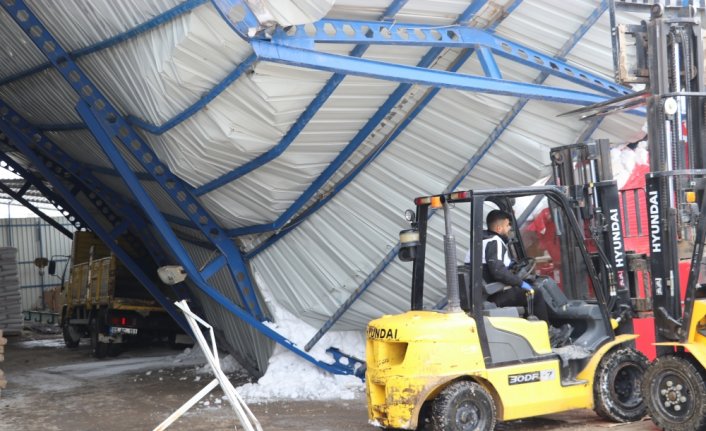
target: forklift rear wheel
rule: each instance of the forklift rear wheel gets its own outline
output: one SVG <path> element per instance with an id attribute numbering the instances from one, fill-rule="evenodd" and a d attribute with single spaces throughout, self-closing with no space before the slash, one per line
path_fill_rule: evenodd
<path id="1" fill-rule="evenodd" d="M 659 427 L 667 431 L 706 430 L 706 377 L 699 367 L 685 358 L 674 356 L 666 356 L 657 359 L 648 369 L 643 380 L 643 391 L 648 409 L 654 423 Z"/>
<path id="2" fill-rule="evenodd" d="M 75 348 L 79 346 L 81 333 L 76 325 L 65 324 L 62 329 L 63 337 L 65 344 L 66 348 Z"/>
<path id="3" fill-rule="evenodd" d="M 433 402 L 432 411 L 432 431 L 457 430 L 461 431 L 484 430 L 494 430 L 496 419 L 496 410 L 493 398 L 484 387 L 475 382 L 467 381 L 461 381 L 452 384 L 443 390 Z"/>
<path id="4" fill-rule="evenodd" d="M 624 348 L 609 352 L 602 359 L 597 369 L 594 384 L 594 398 L 595 410 L 598 415 L 606 419 L 617 422 L 631 422 L 641 419 L 646 413 L 646 407 L 641 390 L 641 383 L 649 363 L 645 355 L 633 348 Z"/>

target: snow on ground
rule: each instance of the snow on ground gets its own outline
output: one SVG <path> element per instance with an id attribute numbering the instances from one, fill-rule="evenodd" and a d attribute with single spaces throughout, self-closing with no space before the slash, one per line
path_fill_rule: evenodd
<path id="1" fill-rule="evenodd" d="M 47 338 L 49 339 L 30 340 L 17 343 L 17 346 L 23 348 L 64 348 L 65 346 L 64 342 L 62 338 Z"/>
<path id="2" fill-rule="evenodd" d="M 144 372 L 148 375 L 155 371 L 162 372 L 163 368 L 199 366 L 205 363 L 205 358 L 201 351 L 197 349 L 188 349 L 177 355 L 164 355 L 137 357 L 126 357 L 107 360 L 95 360 L 88 362 L 71 363 L 66 365 L 37 368 L 25 373 L 20 373 L 9 376 L 9 381 L 14 384 L 55 391 L 80 387 L 85 380 L 101 379 L 128 373 Z M 63 340 L 57 339 L 23 341 L 17 344 L 27 347 L 47 346 L 55 347 L 55 342 L 60 342 L 63 348 Z"/>
<path id="3" fill-rule="evenodd" d="M 364 384 L 358 377 L 334 375 L 325 371 L 285 348 L 277 344 L 270 359 L 267 371 L 256 383 L 249 383 L 235 388 L 247 402 L 257 402 L 273 400 L 315 400 L 352 399 L 364 392 Z M 317 330 L 278 305 L 266 289 L 264 281 L 255 274 L 258 284 L 277 323 L 268 323 L 273 329 L 299 346 L 304 346 Z M 361 359 L 365 359 L 365 339 L 363 331 L 351 331 L 329 332 L 308 352 L 317 360 L 333 364 L 333 357 L 325 351 L 330 347 L 336 347 L 345 353 Z"/>

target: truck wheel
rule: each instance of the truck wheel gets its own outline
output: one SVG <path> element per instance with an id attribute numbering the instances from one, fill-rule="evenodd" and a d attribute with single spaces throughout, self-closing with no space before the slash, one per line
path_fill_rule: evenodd
<path id="1" fill-rule="evenodd" d="M 691 362 L 685 358 L 674 356 L 665 356 L 656 360 L 648 369 L 645 375 L 642 387 L 648 409 L 653 422 L 660 428 L 669 431 L 706 430 L 706 383 L 704 373 Z"/>
<path id="2" fill-rule="evenodd" d="M 99 339 L 99 334 L 100 330 L 99 319 L 94 318 L 91 324 L 90 331 L 91 346 L 92 350 L 92 354 L 95 358 L 100 359 L 105 358 L 108 352 L 108 343 L 100 342 Z"/>
<path id="3" fill-rule="evenodd" d="M 81 333 L 76 325 L 72 325 L 67 323 L 63 326 L 62 330 L 63 336 L 64 341 L 67 348 L 75 348 L 79 346 Z"/>
<path id="4" fill-rule="evenodd" d="M 457 431 L 476 430 L 488 431 L 494 429 L 496 418 L 496 412 L 494 400 L 487 390 L 477 383 L 469 381 L 461 381 L 452 384 L 443 390 L 434 401 L 432 407 L 432 431 L 438 431 L 459 430 Z"/>
<path id="5" fill-rule="evenodd" d="M 646 408 L 641 389 L 642 380 L 649 363 L 644 354 L 632 348 L 624 348 L 611 351 L 602 358 L 597 369 L 594 384 L 594 410 L 600 416 L 606 419 L 617 422 L 629 422 L 641 419 L 646 413 Z"/>

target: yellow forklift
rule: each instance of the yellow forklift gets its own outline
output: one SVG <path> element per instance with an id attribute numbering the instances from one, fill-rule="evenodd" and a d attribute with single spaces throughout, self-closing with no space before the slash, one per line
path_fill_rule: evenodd
<path id="1" fill-rule="evenodd" d="M 366 386 L 370 423 L 386 429 L 465 430 L 492 430 L 496 423 L 575 409 L 593 408 L 601 417 L 620 422 L 634 421 L 643 417 L 646 409 L 640 390 L 643 375 L 648 363 L 646 357 L 631 346 L 637 335 L 615 335 L 621 315 L 611 319 L 606 292 L 614 291 L 616 286 L 606 286 L 596 270 L 597 266 L 613 271 L 605 254 L 590 254 L 565 187 L 545 186 L 484 191 L 470 190 L 416 198 L 416 211 L 408 210 L 406 216 L 412 227 L 400 232 L 400 260 L 412 262 L 411 310 L 398 315 L 387 315 L 370 322 L 367 329 Z M 556 248 L 551 252 L 538 250 L 531 231 L 519 229 L 509 243 L 510 254 L 518 261 L 514 268 L 521 278 L 531 278 L 536 290 L 541 290 L 549 311 L 549 323 L 532 316 L 532 297 L 528 298 L 527 307 L 497 307 L 487 299 L 505 286 L 483 282 L 481 251 L 485 216 L 490 209 L 500 209 L 513 215 L 513 226 L 517 226 L 513 208 L 517 201 L 541 199 L 556 226 Z M 457 218 L 470 233 L 468 240 L 470 264 L 458 262 L 453 223 Z M 551 347 L 548 324 L 559 327 L 568 322 L 573 330 L 568 345 L 556 348 Z M 428 230 L 430 214 L 442 209 L 444 227 Z M 444 290 L 446 303 L 440 310 L 430 299 Z M 443 231 L 443 247 L 426 247 L 429 241 L 438 241 Z M 445 271 L 445 280 L 434 277 L 429 268 Z M 571 265 L 562 264 L 562 255 L 576 256 Z M 536 276 L 538 265 L 551 271 Z"/>

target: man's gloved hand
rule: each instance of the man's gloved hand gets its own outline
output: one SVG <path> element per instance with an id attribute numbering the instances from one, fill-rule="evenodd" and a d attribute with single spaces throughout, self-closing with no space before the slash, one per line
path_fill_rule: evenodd
<path id="1" fill-rule="evenodd" d="M 520 287 L 525 290 L 532 292 L 534 291 L 533 287 L 528 283 L 524 281 L 523 281 Z"/>

